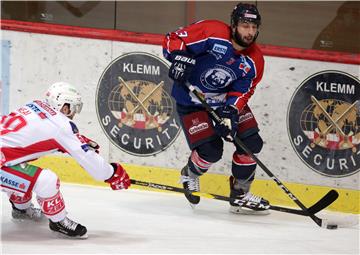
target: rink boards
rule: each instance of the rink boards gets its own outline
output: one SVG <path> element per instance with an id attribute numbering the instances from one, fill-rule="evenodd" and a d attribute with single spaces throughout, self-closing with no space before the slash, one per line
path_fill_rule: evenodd
<path id="1" fill-rule="evenodd" d="M 86 172 L 72 159 L 68 157 L 54 156 L 50 157 L 45 157 L 34 162 L 36 165 L 54 170 L 58 175 L 62 182 L 77 183 L 90 185 L 107 187 L 109 185 L 100 181 L 96 181 Z M 180 170 L 147 166 L 143 166 L 128 164 L 123 164 L 132 179 L 179 187 L 180 174 Z M 266 180 L 256 179 L 252 187 L 252 191 L 256 194 L 261 195 L 268 199 L 273 205 L 283 205 L 292 207 L 296 207 L 293 201 L 271 180 Z M 284 182 L 287 188 L 291 190 L 306 206 L 310 206 L 316 202 L 331 189 L 330 187 L 322 186 L 308 185 Z M 328 210 L 359 214 L 359 192 L 355 190 L 336 188 L 339 193 L 339 198 L 333 204 L 328 207 Z M 227 196 L 229 195 L 229 185 L 227 175 L 209 173 L 201 177 L 200 185 L 202 192 L 211 193 Z M 139 189 L 146 189 L 161 192 L 162 190 L 133 185 L 132 188 Z"/>
<path id="2" fill-rule="evenodd" d="M 127 81 L 145 81 L 154 91 L 160 86 L 163 90 L 163 95 L 169 95 L 171 86 L 168 81 L 165 66 L 169 64 L 162 56 L 161 36 L 124 33 L 72 27 L 34 24 L 24 22 L 13 25 L 3 22 L 7 27 L 2 32 L 2 49 L 3 65 L 1 95 L 1 109 L 4 114 L 34 98 L 41 98 L 48 85 L 61 80 L 70 82 L 76 85 L 83 95 L 84 105 L 83 111 L 75 120 L 80 131 L 100 144 L 101 154 L 110 162 L 118 161 L 124 163 L 133 179 L 178 186 L 179 172 L 186 162 L 190 152 L 175 116 L 164 118 L 160 115 L 153 116 L 156 124 L 161 124 L 155 129 L 146 128 L 149 123 L 141 116 L 134 114 L 132 121 L 133 130 L 147 135 L 133 138 L 125 128 L 129 119 L 125 112 L 113 111 L 108 101 L 101 106 L 101 102 L 113 94 L 102 96 L 112 90 L 106 82 L 106 71 L 119 65 L 118 76 Z M 339 146 L 343 142 L 340 138 L 329 135 L 323 140 L 319 140 L 315 131 L 300 133 L 292 135 L 292 123 L 289 123 L 288 114 L 302 85 L 306 81 L 315 75 L 329 70 L 336 74 L 354 77 L 351 82 L 334 85 L 319 82 L 318 87 L 322 94 L 330 96 L 327 100 L 343 102 L 346 110 L 354 101 L 351 97 L 347 103 L 345 99 L 337 98 L 346 92 L 349 97 L 354 90 L 359 91 L 359 64 L 358 55 L 348 57 L 342 64 L 330 58 L 341 57 L 341 54 L 328 54 L 327 61 L 320 61 L 319 55 L 314 55 L 315 60 L 305 59 L 298 54 L 296 59 L 283 53 L 290 49 L 283 49 L 281 56 L 269 52 L 264 45 L 265 59 L 265 72 L 263 78 L 250 102 L 251 107 L 259 125 L 261 135 L 265 142 L 263 150 L 259 156 L 261 160 L 281 181 L 307 205 L 312 204 L 333 187 L 340 192 L 340 197 L 329 209 L 345 212 L 359 213 L 359 171 L 360 163 L 359 138 L 356 133 L 347 140 L 354 145 L 350 154 L 333 159 L 328 155 L 318 153 L 314 148 L 321 148 L 321 143 L 329 141 Z M 227 195 L 229 189 L 227 179 L 231 172 L 232 144 L 226 143 L 223 158 L 210 169 L 208 174 L 201 178 L 201 190 L 205 192 Z M 48 167 L 57 172 L 63 182 L 72 182 L 97 185 L 106 185 L 93 181 L 71 158 L 54 156 L 42 159 L 36 162 L 43 167 Z M 256 181 L 252 191 L 269 199 L 272 203 L 293 206 L 291 200 L 287 198 L 275 183 L 259 168 L 256 173 Z M 310 139 L 311 143 L 299 151 L 295 150 L 301 133 L 302 139 Z M 321 163 L 323 159 L 332 171 L 322 172 L 315 167 Z M 142 149 L 137 143 L 141 137 L 146 143 Z M 113 137 L 120 137 L 123 147 L 116 143 Z M 109 119 L 115 117 L 119 123 L 109 124 Z M 309 56 L 314 52 L 303 50 L 303 55 Z M 110 111 L 106 114 L 101 111 L 108 106 Z M 167 121 L 169 129 L 162 128 Z M 304 119 L 299 114 L 299 123 Z M 168 102 L 168 97 L 161 102 Z M 319 100 L 320 96 L 314 94 Z"/>

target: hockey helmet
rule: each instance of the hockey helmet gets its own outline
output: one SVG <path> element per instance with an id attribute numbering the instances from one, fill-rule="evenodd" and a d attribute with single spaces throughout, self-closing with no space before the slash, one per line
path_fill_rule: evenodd
<path id="1" fill-rule="evenodd" d="M 257 8 L 255 5 L 246 3 L 238 3 L 234 8 L 231 14 L 231 24 L 232 28 L 237 26 L 239 21 L 244 22 L 250 22 L 254 23 L 258 26 L 262 25 L 261 24 L 261 17 Z"/>
<path id="2" fill-rule="evenodd" d="M 68 83 L 64 82 L 59 82 L 52 84 L 47 91 L 45 95 L 45 98 L 48 104 L 54 109 L 60 111 L 62 107 L 66 104 L 68 104 L 70 109 L 70 113 L 66 116 L 69 116 L 75 113 L 80 113 L 83 105 L 80 93 L 77 91 L 75 87 L 74 87 Z"/>

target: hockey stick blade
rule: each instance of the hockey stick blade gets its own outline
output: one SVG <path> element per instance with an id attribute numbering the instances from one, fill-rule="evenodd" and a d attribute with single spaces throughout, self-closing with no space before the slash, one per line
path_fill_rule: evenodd
<path id="1" fill-rule="evenodd" d="M 335 190 L 330 190 L 327 194 L 316 203 L 310 207 L 309 207 L 307 211 L 311 214 L 315 214 L 327 207 L 335 201 L 339 196 L 338 192 Z"/>
<path id="2" fill-rule="evenodd" d="M 327 207 L 331 204 L 337 199 L 339 195 L 337 191 L 335 190 L 330 190 L 327 194 L 314 204 L 305 211 L 289 208 L 280 207 L 276 206 L 271 206 L 271 209 L 274 210 L 285 212 L 289 212 L 300 215 L 308 216 L 311 214 L 315 214 L 321 211 Z"/>
<path id="3" fill-rule="evenodd" d="M 175 192 L 179 193 L 183 193 L 186 191 L 182 188 L 160 184 L 154 183 L 135 180 L 131 178 L 131 183 L 135 185 L 152 188 L 162 190 Z M 335 201 L 333 192 L 331 191 L 328 193 L 314 205 L 308 209 L 314 211 L 314 208 L 319 211 L 326 207 L 334 201 Z M 291 208 L 276 206 L 271 205 L 270 210 L 280 211 L 281 212 L 303 216 L 309 216 L 309 213 L 307 211 L 299 210 Z M 214 194 L 199 192 L 194 192 L 191 194 L 205 198 L 219 200 L 229 202 L 230 198 L 228 197 Z"/>

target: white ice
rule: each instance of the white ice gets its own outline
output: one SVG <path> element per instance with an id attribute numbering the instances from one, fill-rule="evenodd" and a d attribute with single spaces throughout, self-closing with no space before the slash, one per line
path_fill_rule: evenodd
<path id="1" fill-rule="evenodd" d="M 114 191 L 104 188 L 77 185 L 63 184 L 61 188 L 70 218 L 79 222 L 87 227 L 89 237 L 85 240 L 74 240 L 63 238 L 59 238 L 57 234 L 51 232 L 46 221 L 38 223 L 30 222 L 14 222 L 11 218 L 11 208 L 6 196 L 2 191 L 1 242 L 1 254 L 90 254 L 157 253 L 201 253 L 224 254 L 228 253 L 241 254 L 359 254 L 359 225 L 335 230 L 330 230 L 318 227 L 312 220 L 307 217 L 294 215 L 273 211 L 268 216 L 236 215 L 228 212 L 228 203 L 204 198 L 195 209 L 191 209 L 186 200 L 181 194 L 152 192 L 136 190 Z M 324 213 L 334 218 L 343 216 L 333 213 Z M 359 218 L 356 214 L 351 216 L 358 222 Z"/>

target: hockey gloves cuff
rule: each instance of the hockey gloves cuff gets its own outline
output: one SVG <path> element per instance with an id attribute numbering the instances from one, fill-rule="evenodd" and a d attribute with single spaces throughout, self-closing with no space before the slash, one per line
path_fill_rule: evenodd
<path id="1" fill-rule="evenodd" d="M 175 81 L 180 82 L 178 83 L 183 84 L 187 81 L 191 74 L 192 70 L 194 67 L 196 62 L 189 53 L 188 53 L 184 51 L 173 51 L 171 54 L 172 63 L 170 68 L 169 71 L 169 77 Z"/>
<path id="2" fill-rule="evenodd" d="M 112 177 L 107 180 L 105 180 L 105 182 L 110 184 L 110 185 L 113 190 L 128 189 L 129 186 L 130 188 L 131 182 L 130 184 L 130 179 L 124 168 L 119 164 L 117 163 L 111 163 L 114 169 L 114 173 Z"/>
<path id="3" fill-rule="evenodd" d="M 239 119 L 239 115 L 238 110 L 235 106 L 231 105 L 226 105 L 220 107 L 215 110 L 218 116 L 224 120 L 220 123 L 216 123 L 215 126 L 216 133 L 220 136 L 224 138 L 224 140 L 231 142 L 235 136 L 238 128 Z"/>

